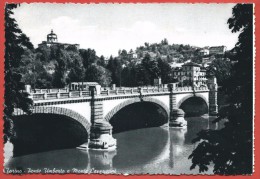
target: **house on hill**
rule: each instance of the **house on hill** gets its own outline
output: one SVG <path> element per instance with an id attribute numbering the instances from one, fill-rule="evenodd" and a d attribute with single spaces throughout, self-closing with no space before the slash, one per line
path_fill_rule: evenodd
<path id="1" fill-rule="evenodd" d="M 180 86 L 194 86 L 198 87 L 201 86 L 205 86 L 207 81 L 206 76 L 206 69 L 200 65 L 196 63 L 192 62 L 188 62 L 188 63 L 183 64 L 181 68 L 177 68 L 173 70 L 173 72 L 174 78 L 178 80 Z"/>
<path id="2" fill-rule="evenodd" d="M 202 49 L 198 52 L 200 56 L 205 56 L 209 55 L 209 49 Z"/>
<path id="3" fill-rule="evenodd" d="M 215 54 L 220 55 L 224 55 L 227 49 L 227 47 L 225 46 L 212 46 L 214 47 L 210 47 L 209 50 L 209 55 L 217 55 Z"/>

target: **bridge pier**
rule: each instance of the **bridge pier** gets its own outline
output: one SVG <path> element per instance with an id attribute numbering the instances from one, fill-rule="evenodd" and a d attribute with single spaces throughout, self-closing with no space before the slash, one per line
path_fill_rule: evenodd
<path id="1" fill-rule="evenodd" d="M 170 97 L 169 95 L 170 101 L 169 99 L 170 114 L 169 127 L 184 128 L 187 126 L 187 122 L 184 118 L 184 114 L 185 114 L 183 110 L 177 108 L 176 97 L 173 93 L 173 92 L 177 87 L 177 83 L 171 83 L 167 85 L 169 86 L 168 87 L 170 92 Z"/>
<path id="2" fill-rule="evenodd" d="M 112 128 L 113 128 L 110 123 L 104 120 L 103 113 L 103 101 L 96 98 L 94 97 L 100 95 L 100 90 L 101 86 L 99 85 L 95 85 L 97 86 L 90 86 L 89 88 L 91 95 L 91 123 L 90 136 L 88 144 L 88 148 L 90 149 L 99 150 L 112 150 L 116 148 L 117 141 L 112 136 Z"/>
<path id="3" fill-rule="evenodd" d="M 218 113 L 217 97 L 218 89 L 217 81 L 215 76 L 211 75 L 208 80 L 209 96 L 209 115 L 217 115 Z"/>

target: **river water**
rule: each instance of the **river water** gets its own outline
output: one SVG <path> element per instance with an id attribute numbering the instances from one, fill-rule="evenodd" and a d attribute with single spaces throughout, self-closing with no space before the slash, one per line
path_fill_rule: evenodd
<path id="1" fill-rule="evenodd" d="M 119 133 L 112 135 L 117 139 L 118 145 L 116 151 L 108 151 L 80 150 L 75 148 L 71 149 L 57 150 L 21 156 L 10 159 L 5 165 L 5 173 L 17 173 L 21 172 L 32 173 L 105 173 L 142 174 L 198 174 L 198 168 L 190 171 L 191 162 L 188 158 L 197 145 L 191 142 L 199 131 L 203 129 L 219 129 L 224 124 L 212 123 L 213 117 L 204 116 L 206 117 L 190 117 L 185 119 L 188 121 L 188 127 L 185 129 L 167 128 L 157 127 L 133 130 Z M 212 174 L 212 166 L 210 166 L 206 174 Z"/>

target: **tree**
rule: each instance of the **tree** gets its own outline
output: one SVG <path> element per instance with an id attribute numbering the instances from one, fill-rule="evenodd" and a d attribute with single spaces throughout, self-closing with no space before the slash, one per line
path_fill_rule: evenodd
<path id="1" fill-rule="evenodd" d="M 72 67 L 70 70 L 69 74 L 68 75 L 67 81 L 68 83 L 73 82 L 79 82 L 83 81 L 84 73 L 83 66 L 78 59 L 75 59 Z"/>
<path id="2" fill-rule="evenodd" d="M 138 85 L 141 86 L 151 85 L 151 80 L 150 75 L 146 69 L 145 69 L 143 65 L 139 64 L 136 67 L 136 80 Z"/>
<path id="3" fill-rule="evenodd" d="M 116 84 L 116 86 L 121 86 L 121 79 L 122 65 L 121 60 L 117 58 L 114 58 L 110 57 L 107 67 L 107 69 L 111 72 L 112 82 L 114 84 Z"/>
<path id="4" fill-rule="evenodd" d="M 157 58 L 159 71 L 159 77 L 160 75 L 163 84 L 166 84 L 172 82 L 173 78 L 173 72 L 171 67 L 166 60 L 162 60 L 160 57 L 158 60 Z"/>
<path id="5" fill-rule="evenodd" d="M 95 50 L 88 48 L 87 50 L 83 49 L 79 49 L 81 50 L 79 51 L 81 56 L 83 60 L 83 65 L 85 69 L 88 69 L 92 64 L 97 62 L 97 59 Z"/>
<path id="6" fill-rule="evenodd" d="M 162 45 L 168 45 L 168 41 L 165 37 L 161 42 Z"/>
<path id="7" fill-rule="evenodd" d="M 42 46 L 36 49 L 37 54 L 37 58 L 38 58 L 43 62 L 48 62 L 52 59 L 50 58 L 51 54 L 51 48 L 47 46 Z"/>
<path id="8" fill-rule="evenodd" d="M 32 104 L 32 100 L 28 98 L 28 94 L 21 91 L 24 89 L 24 83 L 21 82 L 22 76 L 19 72 L 18 68 L 21 63 L 21 57 L 25 49 L 33 49 L 33 45 L 30 43 L 29 39 L 26 35 L 22 33 L 21 29 L 18 26 L 15 19 L 12 17 L 13 13 L 13 9 L 17 8 L 18 4 L 6 4 L 5 11 L 5 60 L 4 65 L 5 63 L 5 91 L 4 98 L 5 96 L 4 113 L 4 141 L 5 143 L 8 139 L 13 140 L 15 136 L 15 133 L 13 123 L 13 114 L 14 108 L 21 108 L 25 112 L 29 114 L 31 111 Z"/>
<path id="9" fill-rule="evenodd" d="M 145 85 L 152 85 L 154 79 L 159 77 L 159 73 L 158 62 L 156 60 L 152 59 L 151 58 L 149 54 L 146 54 L 146 55 L 142 61 L 141 65 L 143 66 L 143 70 L 144 74 L 147 73 L 148 73 L 149 79 L 149 83 Z"/>
<path id="10" fill-rule="evenodd" d="M 217 81 L 219 86 L 224 86 L 222 85 L 226 86 L 226 84 L 224 84 L 229 82 L 230 74 L 231 76 L 231 70 L 232 64 L 231 62 L 226 60 L 227 59 L 220 58 L 216 58 L 218 59 L 213 60 L 209 67 L 210 69 L 215 68 L 215 75 L 217 79 Z"/>
<path id="11" fill-rule="evenodd" d="M 106 66 L 105 61 L 105 57 L 102 55 L 101 55 L 97 63 L 99 65 L 103 67 L 105 67 Z"/>
<path id="12" fill-rule="evenodd" d="M 238 41 L 235 47 L 237 53 L 236 57 L 238 63 L 232 67 L 231 74 L 230 83 L 226 84 L 230 97 L 230 106 L 221 110 L 218 115 L 218 118 L 214 121 L 217 122 L 225 117 L 228 120 L 225 124 L 224 128 L 215 131 L 213 130 L 204 130 L 198 133 L 198 136 L 192 142 L 199 142 L 199 144 L 189 157 L 192 159 L 192 163 L 191 169 L 199 166 L 200 171 L 206 171 L 211 161 L 214 165 L 214 173 L 219 174 L 227 174 L 231 175 L 238 174 L 252 174 L 252 154 L 253 150 L 252 145 L 253 140 L 252 125 L 253 118 L 252 114 L 253 106 L 253 81 L 252 77 L 253 49 L 253 4 L 238 4 L 233 8 L 232 17 L 228 19 L 229 28 L 231 29 L 233 33 L 237 32 L 241 32 L 238 38 Z"/>
<path id="13" fill-rule="evenodd" d="M 154 79 L 159 77 L 159 71 L 158 64 L 156 60 L 152 59 L 151 58 L 149 54 L 146 54 L 141 63 L 142 64 L 137 65 L 137 73 L 136 75 L 137 79 L 137 83 L 140 85 L 153 85 L 153 81 Z"/>
<path id="14" fill-rule="evenodd" d="M 66 83 L 66 76 L 65 78 L 66 70 L 66 64 L 64 56 L 62 49 L 58 48 L 57 50 L 53 52 L 54 56 L 52 57 L 56 60 L 55 67 L 55 71 L 53 75 L 53 83 L 52 81 L 53 87 L 60 88 L 64 88 Z"/>
<path id="15" fill-rule="evenodd" d="M 136 87 L 138 85 L 137 82 L 136 76 L 137 72 L 136 73 L 136 68 L 135 64 L 131 63 L 129 65 L 124 68 L 123 68 L 121 76 L 122 78 L 122 84 L 123 86 L 132 87 Z"/>
<path id="16" fill-rule="evenodd" d="M 28 64 L 28 62 L 23 65 L 21 65 L 22 80 L 25 84 L 30 85 L 31 85 L 32 88 L 51 88 L 52 86 L 52 76 L 49 74 L 47 72 L 44 65 L 43 64 L 39 59 L 35 58 Z"/>
<path id="17" fill-rule="evenodd" d="M 96 64 L 92 64 L 89 68 L 85 75 L 86 75 L 85 78 L 88 81 L 93 82 L 97 82 L 102 86 L 109 86 L 111 83 L 111 74 L 108 70 L 103 67 L 99 66 Z"/>
<path id="18" fill-rule="evenodd" d="M 123 49 L 120 54 L 121 57 L 123 58 L 127 58 L 127 51 L 124 49 Z"/>

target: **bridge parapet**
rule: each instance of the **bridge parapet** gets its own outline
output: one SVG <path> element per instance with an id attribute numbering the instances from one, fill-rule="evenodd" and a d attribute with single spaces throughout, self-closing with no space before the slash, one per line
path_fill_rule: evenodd
<path id="1" fill-rule="evenodd" d="M 31 94 L 36 93 L 52 93 L 65 92 L 69 92 L 69 89 L 65 88 L 57 88 L 53 89 L 31 89 L 30 92 Z"/>
<path id="2" fill-rule="evenodd" d="M 173 92 L 176 91 L 188 91 L 186 92 L 195 91 L 205 91 L 209 90 L 207 86 L 195 87 L 187 86 L 183 86 L 185 87 L 178 87 L 173 90 Z"/>
<path id="3" fill-rule="evenodd" d="M 91 91 L 64 91 L 67 89 L 44 89 L 39 92 L 38 88 L 36 94 L 34 89 L 34 93 L 30 93 L 30 98 L 34 100 L 34 101 L 43 100 L 61 99 L 72 98 L 84 98 L 91 97 L 90 92 Z M 99 96 L 106 96 L 123 95 L 140 94 L 140 93 L 144 94 L 153 93 L 151 94 L 169 92 L 169 88 L 154 86 L 153 87 L 149 87 L 129 88 L 120 88 L 112 90 L 112 89 L 101 90 L 101 92 Z M 207 91 L 209 90 L 207 86 L 195 87 L 187 86 L 183 86 L 185 87 L 177 87 L 172 91 L 175 93 L 184 92 L 203 91 Z"/>
<path id="4" fill-rule="evenodd" d="M 73 98 L 86 97 L 90 97 L 90 92 L 88 91 L 74 91 L 72 92 L 55 92 L 47 93 L 49 92 L 45 93 L 32 93 L 30 94 L 30 98 L 34 100 L 34 101 L 41 100 L 59 99 Z"/>

